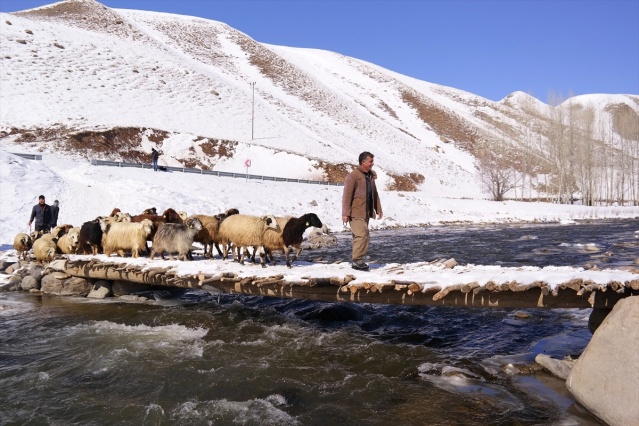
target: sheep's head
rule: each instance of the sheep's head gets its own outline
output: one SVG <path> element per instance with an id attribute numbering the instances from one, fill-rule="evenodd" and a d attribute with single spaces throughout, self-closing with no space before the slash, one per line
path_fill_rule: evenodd
<path id="1" fill-rule="evenodd" d="M 107 220 L 103 217 L 99 217 L 96 219 L 98 224 L 99 224 L 102 231 L 105 232 L 106 232 L 107 228 Z"/>
<path id="2" fill-rule="evenodd" d="M 144 210 L 143 214 L 156 215 L 157 215 L 157 211 L 155 207 L 153 207 Z"/>
<path id="3" fill-rule="evenodd" d="M 69 230 L 67 238 L 71 247 L 76 247 L 79 243 L 79 236 L 80 228 L 73 228 Z"/>
<path id="4" fill-rule="evenodd" d="M 51 235 L 55 238 L 59 238 L 66 234 L 73 226 L 69 224 L 64 224 L 66 225 L 61 225 L 57 226 L 51 231 Z"/>
<path id="5" fill-rule="evenodd" d="M 200 220 L 196 218 L 187 218 L 187 219 L 185 223 L 188 227 L 188 228 L 193 230 L 197 232 L 201 230 L 202 228 L 202 224 Z"/>
<path id="6" fill-rule="evenodd" d="M 267 228 L 279 229 L 279 226 L 276 219 L 273 215 L 266 215 L 261 218 L 264 223 L 265 223 Z"/>
<path id="7" fill-rule="evenodd" d="M 183 223 L 188 218 L 188 214 L 184 211 L 180 211 L 179 213 L 178 211 L 178 216 L 182 219 Z"/>
<path id="8" fill-rule="evenodd" d="M 132 218 L 130 214 L 128 213 L 118 212 L 116 215 L 116 221 L 119 222 L 131 222 L 132 220 Z"/>
<path id="9" fill-rule="evenodd" d="M 153 231 L 154 226 L 152 221 L 149 219 L 143 219 L 140 223 L 142 227 L 143 232 L 146 236 L 150 235 Z"/>
<path id="10" fill-rule="evenodd" d="M 305 225 L 307 228 L 310 227 L 322 228 L 323 225 L 321 221 L 318 216 L 314 213 L 308 213 L 303 216 L 303 217 L 305 221 Z"/>
<path id="11" fill-rule="evenodd" d="M 162 215 L 168 224 L 169 223 L 179 223 L 183 222 L 178 213 L 172 208 L 167 208 Z"/>

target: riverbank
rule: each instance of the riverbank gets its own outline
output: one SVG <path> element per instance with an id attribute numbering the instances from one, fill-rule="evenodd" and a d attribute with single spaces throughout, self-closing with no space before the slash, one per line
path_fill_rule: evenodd
<path id="1" fill-rule="evenodd" d="M 235 207 L 243 214 L 283 216 L 289 215 L 297 217 L 310 212 L 316 213 L 326 228 L 332 232 L 344 232 L 341 216 L 342 188 L 316 185 L 265 181 L 245 181 L 240 179 L 182 173 L 162 172 L 155 173 L 147 169 L 122 168 L 103 166 L 93 166 L 85 159 L 46 154 L 41 161 L 23 159 L 0 149 L 0 195 L 4 202 L 0 204 L 0 244 L 5 248 L 11 245 L 16 234 L 26 230 L 32 208 L 39 194 L 45 195 L 48 204 L 57 198 L 60 202 L 59 224 L 63 223 L 78 226 L 101 215 L 108 215 L 116 207 L 131 214 L 138 214 L 154 206 L 160 214 L 169 207 L 190 214 L 216 214 Z M 586 206 L 514 201 L 496 202 L 485 199 L 486 195 L 477 194 L 477 199 L 446 198 L 446 194 L 431 193 L 426 182 L 420 192 L 380 191 L 385 217 L 381 220 L 370 220 L 371 229 L 386 229 L 461 224 L 568 223 L 593 220 L 625 218 L 639 218 L 639 206 Z"/>

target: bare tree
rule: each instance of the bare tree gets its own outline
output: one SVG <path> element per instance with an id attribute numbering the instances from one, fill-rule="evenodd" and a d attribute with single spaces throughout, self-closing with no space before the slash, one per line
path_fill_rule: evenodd
<path id="1" fill-rule="evenodd" d="M 499 145 L 494 142 L 485 142 L 483 148 L 479 150 L 478 160 L 479 162 L 479 172 L 483 188 L 491 194 L 494 201 L 503 201 L 506 193 L 516 188 L 519 178 L 516 170 L 512 167 L 513 161 L 508 155 L 509 150 L 505 148 L 504 143 Z"/>

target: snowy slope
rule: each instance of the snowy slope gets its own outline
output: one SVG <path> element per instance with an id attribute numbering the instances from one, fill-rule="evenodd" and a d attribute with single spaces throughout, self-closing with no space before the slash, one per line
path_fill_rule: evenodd
<path id="1" fill-rule="evenodd" d="M 286 177 L 318 179 L 327 176 L 327 164 L 346 172 L 364 149 L 374 152 L 381 185 L 390 185 L 397 176 L 420 175 L 425 179 L 416 186 L 424 195 L 463 198 L 483 198 L 476 172 L 475 151 L 479 142 L 507 137 L 516 145 L 519 136 L 541 141 L 541 134 L 528 134 L 543 126 L 531 126 L 532 119 L 543 123 L 551 113 L 550 107 L 519 91 L 496 103 L 460 90 L 410 78 L 367 62 L 326 51 L 262 44 L 223 23 L 199 18 L 161 13 L 107 8 L 94 0 L 69 0 L 36 9 L 0 16 L 0 129 L 5 131 L 0 143 L 18 152 L 56 152 L 67 149 L 67 137 L 79 131 L 107 131 L 114 128 L 141 129 L 128 147 L 99 146 L 93 137 L 72 146 L 76 155 L 109 159 L 143 158 L 157 142 L 164 153 L 161 163 L 169 165 L 194 165 L 225 171 L 243 171 L 245 159 L 252 159 L 251 173 Z M 639 97 L 634 95 L 589 95 L 572 98 L 571 102 L 596 107 L 602 132 L 609 128 L 611 106 L 623 106 L 639 113 Z M 202 139 L 223 141 L 233 146 L 224 155 L 204 148 Z M 163 140 L 153 139 L 149 129 L 167 133 Z"/>

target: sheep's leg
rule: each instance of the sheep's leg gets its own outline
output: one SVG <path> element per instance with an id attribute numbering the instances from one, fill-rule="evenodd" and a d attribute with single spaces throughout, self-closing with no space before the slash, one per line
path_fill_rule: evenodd
<path id="1" fill-rule="evenodd" d="M 271 263 L 275 264 L 271 250 L 266 248 L 267 247 L 262 246 L 263 251 L 264 249 L 265 261 L 267 263 Z"/>
<path id="2" fill-rule="evenodd" d="M 287 267 L 291 268 L 292 266 L 292 262 L 289 257 L 289 253 L 290 251 L 289 247 L 285 247 L 284 250 L 285 255 L 285 259 Z"/>
<path id="3" fill-rule="evenodd" d="M 260 259 L 260 263 L 263 268 L 266 268 L 265 260 L 267 259 L 266 249 L 261 249 L 259 253 Z"/>
<path id="4" fill-rule="evenodd" d="M 303 250 L 301 246 L 300 246 L 297 251 L 293 260 L 291 261 L 293 261 L 297 260 L 300 256 L 302 251 Z"/>
<path id="5" fill-rule="evenodd" d="M 239 264 L 244 265 L 244 259 L 248 254 L 248 249 L 245 247 L 237 247 L 237 255 L 239 260 Z M 244 248 L 243 249 L 243 250 L 240 249 Z"/>

